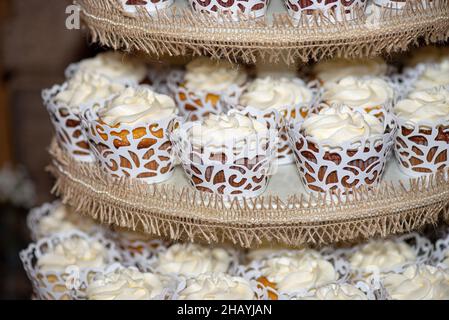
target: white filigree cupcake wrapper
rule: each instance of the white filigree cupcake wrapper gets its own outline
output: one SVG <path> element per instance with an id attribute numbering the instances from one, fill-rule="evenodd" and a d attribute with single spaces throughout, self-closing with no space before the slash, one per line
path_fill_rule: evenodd
<path id="1" fill-rule="evenodd" d="M 102 101 L 86 105 L 81 112 L 81 124 L 85 135 L 88 139 L 89 144 L 93 153 L 103 169 L 112 176 L 119 178 L 124 177 L 135 178 L 150 184 L 162 182 L 167 180 L 172 176 L 174 169 L 174 159 L 172 149 L 172 144 L 166 135 L 170 132 L 177 123 L 176 116 L 141 124 L 132 125 L 120 124 L 115 127 L 112 127 L 100 121 L 97 111 L 104 108 L 106 102 Z"/>
<path id="2" fill-rule="evenodd" d="M 80 299 L 85 296 L 85 290 L 88 283 L 96 274 L 104 270 L 101 268 L 80 268 L 75 265 L 67 267 L 64 272 L 56 271 L 40 271 L 37 263 L 44 254 L 66 239 L 76 238 L 81 239 L 98 241 L 103 245 L 106 251 L 105 263 L 110 264 L 120 261 L 120 254 L 116 249 L 115 244 L 111 241 L 106 239 L 100 234 L 90 236 L 84 233 L 77 231 L 56 234 L 39 240 L 35 243 L 30 244 L 27 249 L 21 251 L 19 255 L 28 277 L 31 281 L 36 298 L 43 300 L 63 300 Z"/>
<path id="3" fill-rule="evenodd" d="M 265 16 L 270 0 L 234 0 L 230 1 L 212 0 L 188 0 L 193 11 L 210 15 L 216 17 L 218 22 L 231 21 L 237 21 L 260 18 Z"/>
<path id="4" fill-rule="evenodd" d="M 435 249 L 432 254 L 431 259 L 432 265 L 445 269 L 449 269 L 449 228 L 447 228 L 445 237 L 437 240 L 435 244 Z"/>

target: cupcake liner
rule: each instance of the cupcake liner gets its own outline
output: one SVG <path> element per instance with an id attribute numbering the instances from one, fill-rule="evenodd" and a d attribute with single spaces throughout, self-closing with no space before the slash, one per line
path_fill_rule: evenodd
<path id="1" fill-rule="evenodd" d="M 152 123 L 131 125 L 122 124 L 112 127 L 100 121 L 96 112 L 105 106 L 105 100 L 97 103 L 86 105 L 81 114 L 82 126 L 94 154 L 103 169 L 114 177 L 123 177 L 136 178 L 147 183 L 158 183 L 167 180 L 172 176 L 174 168 L 172 149 L 172 144 L 167 137 L 167 133 L 175 126 L 177 121 L 175 116 L 159 120 L 154 120 Z"/>
<path id="2" fill-rule="evenodd" d="M 138 13 L 138 8 L 145 9 L 150 15 L 157 16 L 159 12 L 172 6 L 175 0 L 154 0 L 148 1 L 142 0 L 138 1 L 126 0 L 120 0 L 121 3 L 125 12 L 132 14 Z"/>
<path id="3" fill-rule="evenodd" d="M 434 265 L 440 268 L 445 269 L 449 269 L 449 229 L 445 237 L 437 240 L 435 244 L 435 248 L 433 252 L 432 253 L 431 259 L 432 265 Z"/>
<path id="4" fill-rule="evenodd" d="M 78 112 L 67 106 L 54 101 L 54 97 L 60 92 L 65 90 L 67 86 L 66 83 L 61 86 L 57 84 L 50 89 L 43 90 L 42 93 L 43 102 L 49 114 L 56 133 L 56 139 L 60 147 L 78 161 L 85 162 L 93 162 L 95 159 L 91 151 L 87 140 L 83 134 L 81 126 L 81 120 Z"/>
<path id="5" fill-rule="evenodd" d="M 268 136 L 261 137 L 256 135 L 251 135 L 245 138 L 244 147 L 240 150 L 235 149 L 235 144 L 233 140 L 226 141 L 224 145 L 218 150 L 212 150 L 209 148 L 203 148 L 203 150 L 191 143 L 190 130 L 193 126 L 199 124 L 194 122 L 188 122 L 181 125 L 180 128 L 172 133 L 170 138 L 173 143 L 175 151 L 179 158 L 190 183 L 195 188 L 200 191 L 222 195 L 233 198 L 238 198 L 255 197 L 263 193 L 267 185 L 273 169 L 272 163 L 276 155 L 277 135 L 276 130 L 269 130 Z M 248 141 L 257 142 L 255 147 L 250 149 Z"/>
<path id="6" fill-rule="evenodd" d="M 257 297 L 260 300 L 290 300 L 296 297 L 303 297 L 309 295 L 310 291 L 318 287 L 303 288 L 299 289 L 295 292 L 289 293 L 282 292 L 265 283 L 261 280 L 264 276 L 262 271 L 264 267 L 264 261 L 269 259 L 283 256 L 296 251 L 294 250 L 279 250 L 278 252 L 266 255 L 261 260 L 253 260 L 249 265 L 241 265 L 236 268 L 235 274 L 244 278 L 250 281 L 256 281 Z M 331 283 L 341 284 L 345 283 L 349 276 L 349 263 L 337 255 L 325 250 L 321 250 L 320 252 L 323 258 L 331 263 L 338 275 L 338 280 Z"/>
<path id="7" fill-rule="evenodd" d="M 396 133 L 396 124 L 395 119 L 384 110 L 380 110 L 384 115 L 385 134 L 351 141 L 343 142 L 339 148 L 326 149 L 324 146 L 325 141 L 319 141 L 312 137 L 304 135 L 301 131 L 301 123 L 293 124 L 289 129 L 289 135 L 291 147 L 294 151 L 296 164 L 302 180 L 307 190 L 313 192 L 320 192 L 343 193 L 364 186 L 370 187 L 377 185 L 380 181 L 384 171 L 391 150 L 393 145 L 393 139 Z"/>
<path id="8" fill-rule="evenodd" d="M 398 162 L 400 170 L 407 175 L 413 177 L 417 177 L 434 173 L 440 170 L 448 169 L 449 165 L 449 119 L 439 121 L 435 123 L 424 121 L 413 123 L 397 116 L 398 130 L 395 143 L 395 155 Z"/>
<path id="9" fill-rule="evenodd" d="M 91 237 L 84 233 L 77 231 L 56 234 L 49 237 L 43 238 L 36 242 L 29 245 L 27 249 L 21 251 L 19 255 L 28 277 L 31 281 L 36 298 L 43 300 L 70 300 L 76 297 L 82 298 L 85 294 L 85 289 L 89 280 L 98 272 L 102 272 L 102 268 L 86 268 L 80 269 L 77 265 L 68 266 L 64 272 L 54 271 L 41 272 L 38 267 L 37 263 L 40 257 L 60 243 L 66 239 L 72 238 L 93 239 L 98 241 L 103 244 L 107 251 L 107 263 L 111 263 L 120 261 L 120 255 L 112 241 L 107 240 L 102 236 L 98 234 Z"/>
<path id="10" fill-rule="evenodd" d="M 200 120 L 210 114 L 218 114 L 223 113 L 225 109 L 221 100 L 221 95 L 226 94 L 232 96 L 236 94 L 242 90 L 242 87 L 235 85 L 230 86 L 226 92 L 210 92 L 198 91 L 192 92 L 183 85 L 184 79 L 185 71 L 181 70 L 174 70 L 168 75 L 167 82 L 168 86 L 173 95 L 181 115 L 192 121 Z"/>
<path id="11" fill-rule="evenodd" d="M 328 1 L 324 2 L 320 0 L 312 0 L 308 1 L 302 0 L 284 0 L 289 16 L 295 20 L 299 20 L 306 19 L 312 22 L 316 19 L 323 20 L 327 20 L 342 21 L 353 20 L 358 17 L 357 11 L 362 12 L 366 5 L 367 0 L 341 1 L 336 1 L 332 2 Z"/>
<path id="12" fill-rule="evenodd" d="M 51 203 L 45 203 L 39 207 L 33 208 L 29 213 L 27 217 L 27 226 L 31 233 L 31 237 L 34 242 L 44 237 L 51 236 L 51 234 L 44 234 L 40 231 L 39 227 L 41 219 L 49 215 L 61 205 L 61 201 L 55 201 Z M 98 225 L 94 225 L 88 232 L 81 230 L 78 231 L 85 232 L 90 235 L 98 233 L 102 233 L 102 228 Z"/>
<path id="13" fill-rule="evenodd" d="M 225 14 L 229 15 L 232 19 L 237 21 L 242 19 L 255 18 L 259 18 L 265 16 L 270 0 L 233 0 L 229 1 L 213 0 L 189 0 L 190 5 L 193 11 L 203 13 L 208 13 L 217 16 L 220 14 Z"/>

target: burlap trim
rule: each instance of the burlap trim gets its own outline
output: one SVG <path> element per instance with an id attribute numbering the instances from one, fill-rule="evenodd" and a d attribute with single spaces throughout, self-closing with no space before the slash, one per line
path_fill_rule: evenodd
<path id="1" fill-rule="evenodd" d="M 233 202 L 230 208 L 226 208 L 221 197 L 197 192 L 190 188 L 180 188 L 170 185 L 150 185 L 128 179 L 115 179 L 107 175 L 96 164 L 84 164 L 76 161 L 66 154 L 53 142 L 50 152 L 54 159 L 48 170 L 57 178 L 53 192 L 79 211 L 87 214 L 104 223 L 121 226 L 172 239 L 213 242 L 230 242 L 245 247 L 256 246 L 266 241 L 282 243 L 295 246 L 300 244 L 323 245 L 335 242 L 347 241 L 412 231 L 428 224 L 436 224 L 443 209 L 449 205 L 449 190 L 448 175 L 439 174 L 432 176 L 429 180 L 419 179 L 411 179 L 410 188 L 404 186 L 398 187 L 384 183 L 375 191 L 360 190 L 354 194 L 353 198 L 335 202 L 331 205 L 327 204 L 320 198 L 302 195 L 290 197 L 288 201 L 283 201 L 277 196 L 260 197 L 244 202 Z M 252 208 L 256 204 L 261 206 L 257 209 Z"/>
<path id="2" fill-rule="evenodd" d="M 290 64 L 299 59 L 303 61 L 318 60 L 335 56 L 350 57 L 365 57 L 405 50 L 411 45 L 416 45 L 420 39 L 430 43 L 447 40 L 449 36 L 449 7 L 448 0 L 427 0 L 425 9 L 423 4 L 409 1 L 403 10 L 381 9 L 380 17 L 371 19 L 368 25 L 364 13 L 358 13 L 355 21 L 333 22 L 317 16 L 313 19 L 303 19 L 299 26 L 294 26 L 292 21 L 286 13 L 273 14 L 269 23 L 269 18 L 236 22 L 224 21 L 221 25 L 212 17 L 204 14 L 194 13 L 190 10 L 173 8 L 160 12 L 154 18 L 140 9 L 135 17 L 124 11 L 119 0 L 76 0 L 81 8 L 82 18 L 91 32 L 92 40 L 114 49 L 137 50 L 157 56 L 165 54 L 172 56 L 195 55 L 209 55 L 215 58 L 226 58 L 232 61 L 238 60 L 248 63 L 252 63 L 261 58 L 274 61 L 283 60 Z M 314 20 L 321 19 L 320 25 Z"/>

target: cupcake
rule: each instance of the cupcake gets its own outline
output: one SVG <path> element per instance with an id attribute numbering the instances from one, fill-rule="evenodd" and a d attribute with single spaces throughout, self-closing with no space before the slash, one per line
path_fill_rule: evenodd
<path id="1" fill-rule="evenodd" d="M 342 284 L 331 284 L 323 286 L 313 290 L 307 295 L 303 297 L 297 298 L 300 300 L 368 300 L 368 295 L 355 286 L 347 283 Z"/>
<path id="2" fill-rule="evenodd" d="M 381 279 L 388 298 L 394 300 L 449 300 L 449 272 L 427 265 L 416 266 L 414 265 L 408 267 L 402 272 L 385 274 Z"/>
<path id="3" fill-rule="evenodd" d="M 193 11 L 197 12 L 210 14 L 218 18 L 220 22 L 222 19 L 227 18 L 226 21 L 230 18 L 234 21 L 259 18 L 265 16 L 269 4 L 269 0 L 254 0 L 250 1 L 246 0 L 238 0 L 225 2 L 218 0 L 203 1 L 199 0 L 188 0 Z"/>
<path id="4" fill-rule="evenodd" d="M 22 251 L 20 255 L 22 261 L 26 272 L 33 285 L 33 288 L 38 298 L 46 300 L 67 300 L 84 296 L 85 292 L 85 286 L 96 273 L 101 272 L 107 265 L 120 260 L 120 257 L 113 244 L 99 235 L 91 237 L 83 233 L 73 231 L 69 233 L 57 234 L 47 238 L 43 238 L 36 243 L 31 244 L 27 249 Z"/>
<path id="5" fill-rule="evenodd" d="M 111 51 L 100 53 L 95 56 L 96 57 L 86 59 L 69 66 L 66 71 L 66 77 L 70 78 L 80 72 L 84 72 L 85 71 L 103 76 L 111 81 L 129 85 L 136 85 L 143 82 L 147 75 L 146 65 L 134 57 L 125 55 L 119 52 Z"/>
<path id="6" fill-rule="evenodd" d="M 158 253 L 157 258 L 154 263 L 153 269 L 162 274 L 189 277 L 196 277 L 199 275 L 212 272 L 217 273 L 224 273 L 228 271 L 234 261 L 234 257 L 226 250 L 222 248 L 210 248 L 195 244 L 175 244 L 171 246 L 165 251 Z"/>
<path id="7" fill-rule="evenodd" d="M 290 127 L 289 134 L 291 147 L 294 151 L 296 163 L 302 180 L 307 190 L 314 192 L 345 192 L 349 189 L 359 188 L 363 186 L 370 187 L 378 184 L 382 176 L 391 149 L 396 128 L 394 120 L 383 110 L 379 110 L 384 116 L 379 118 L 364 112 L 352 110 L 345 105 L 333 108 L 324 107 L 319 113 L 312 114 L 302 123 L 298 123 Z"/>
<path id="8" fill-rule="evenodd" d="M 446 234 L 445 238 L 438 239 L 435 244 L 435 249 L 433 253 L 432 254 L 432 262 L 440 267 L 445 268 L 449 268 L 449 234 Z"/>
<path id="9" fill-rule="evenodd" d="M 408 72 L 415 73 L 416 80 L 411 84 L 413 89 L 418 90 L 424 90 L 433 88 L 443 86 L 449 85 L 449 58 L 444 60 L 440 63 L 423 65 L 418 66 L 415 70 L 408 70 Z"/>
<path id="10" fill-rule="evenodd" d="M 249 281 L 241 277 L 237 277 L 222 273 L 207 273 L 187 280 L 185 286 L 178 294 L 178 299 L 181 300 L 255 300 L 255 293 Z"/>
<path id="11" fill-rule="evenodd" d="M 83 105 L 89 103 L 105 99 L 125 89 L 124 86 L 110 81 L 105 77 L 95 74 L 87 72 L 78 72 L 75 76 L 62 85 L 57 85 L 42 92 L 42 96 L 44 104 L 49 112 L 51 121 L 56 131 L 56 140 L 59 146 L 76 160 L 88 162 L 94 161 L 94 158 L 89 147 L 87 140 L 82 133 L 80 122 L 80 111 Z"/>
<path id="12" fill-rule="evenodd" d="M 158 94 L 143 85 L 135 88 L 129 88 L 112 98 L 102 103 L 91 105 L 84 110 L 82 116 L 82 124 L 95 155 L 104 170 L 114 177 L 128 177 L 138 179 L 147 183 L 156 183 L 164 181 L 170 178 L 174 170 L 172 150 L 172 145 L 167 135 L 176 122 L 176 107 L 173 99 L 165 95 Z"/>
<path id="13" fill-rule="evenodd" d="M 284 0 L 288 12 L 291 18 L 297 21 L 301 21 L 305 19 L 311 23 L 321 22 L 321 18 L 326 21 L 345 21 L 357 19 L 360 15 L 359 12 L 363 12 L 366 4 L 365 0 L 344 1 L 340 2 L 333 2 L 331 6 L 327 5 L 330 3 L 323 4 L 320 0 L 303 1 L 305 0 Z"/>
<path id="14" fill-rule="evenodd" d="M 40 207 L 31 210 L 27 218 L 27 222 L 28 226 L 31 231 L 32 239 L 37 240 L 44 237 L 50 236 L 54 234 L 68 231 L 77 230 L 90 234 L 94 234 L 101 231 L 101 229 L 92 218 L 74 212 L 74 209 L 57 201 L 51 204 L 45 204 Z"/>
<path id="15" fill-rule="evenodd" d="M 272 169 L 271 164 L 276 154 L 276 142 L 277 132 L 272 133 L 267 127 L 265 123 L 259 121 L 237 113 L 230 113 L 226 115 L 210 115 L 201 122 L 188 122 L 181 125 L 179 129 L 174 131 L 171 137 L 179 158 L 191 185 L 200 191 L 233 197 L 254 197 L 259 195 L 266 189 Z"/>
<path id="16" fill-rule="evenodd" d="M 368 113 L 375 112 L 381 109 L 391 110 L 393 99 L 394 101 L 395 94 L 393 86 L 383 79 L 374 77 L 360 78 L 351 76 L 340 79 L 339 81 L 327 84 L 324 90 L 322 97 L 323 102 L 328 105 L 345 105 L 353 109 L 358 110 L 362 109 Z"/>
<path id="17" fill-rule="evenodd" d="M 114 265 L 103 273 L 97 274 L 93 281 L 89 283 L 86 289 L 86 296 L 88 300 L 142 300 L 163 299 L 166 284 L 164 279 L 155 274 L 146 272 L 140 272 L 137 268 L 131 267 L 126 268 L 119 265 L 118 266 Z"/>
<path id="18" fill-rule="evenodd" d="M 220 100 L 221 96 L 225 94 L 232 95 L 240 91 L 247 79 L 247 74 L 245 68 L 223 60 L 215 61 L 205 57 L 201 57 L 194 60 L 187 64 L 185 72 L 174 71 L 169 75 L 168 82 L 170 88 L 173 93 L 181 115 L 188 116 L 191 121 L 199 120 L 210 114 L 220 114 L 223 110 Z"/>
<path id="19" fill-rule="evenodd" d="M 314 102 L 317 94 L 316 90 L 310 87 L 299 78 L 275 78 L 268 77 L 264 78 L 258 78 L 251 82 L 235 100 L 225 98 L 227 107 L 231 109 L 237 109 L 243 114 L 266 123 L 269 129 L 276 129 L 279 133 L 279 140 L 277 156 L 278 164 L 286 164 L 294 162 L 292 152 L 289 146 L 287 132 L 284 126 L 286 121 L 296 121 L 304 119 L 306 117 Z"/>
<path id="20" fill-rule="evenodd" d="M 395 154 L 400 166 L 401 171 L 410 176 L 415 177 L 443 170 L 449 166 L 449 159 L 448 155 L 449 143 L 449 89 L 444 87 L 431 89 L 426 91 L 412 91 L 405 99 L 398 101 L 394 108 L 399 128 L 395 145 Z"/>
<path id="21" fill-rule="evenodd" d="M 327 85 L 328 83 L 337 82 L 342 79 L 349 76 L 356 77 L 364 77 L 368 76 L 375 77 L 379 77 L 387 75 L 388 69 L 387 64 L 381 58 L 361 59 L 350 60 L 346 59 L 339 58 L 320 62 L 313 66 L 312 71 L 312 76 L 321 82 L 322 84 Z"/>
<path id="22" fill-rule="evenodd" d="M 135 14 L 138 12 L 138 8 L 143 8 L 149 14 L 156 17 L 164 10 L 172 6 L 175 0 L 153 0 L 149 1 L 141 0 L 121 0 L 121 2 L 125 11 L 131 14 Z"/>

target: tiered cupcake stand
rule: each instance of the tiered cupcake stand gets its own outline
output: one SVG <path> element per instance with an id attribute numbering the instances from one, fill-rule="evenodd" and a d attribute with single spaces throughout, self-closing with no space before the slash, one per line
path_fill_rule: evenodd
<path id="1" fill-rule="evenodd" d="M 395 161 L 389 161 L 382 183 L 371 189 L 361 188 L 344 197 L 309 193 L 304 189 L 294 164 L 279 167 L 263 194 L 255 198 L 229 200 L 220 196 L 196 191 L 190 186 L 179 165 L 169 181 L 151 185 L 128 178 L 115 179 L 106 173 L 95 163 L 77 162 L 54 141 L 50 147 L 52 162 L 47 169 L 57 178 L 53 191 L 65 203 L 104 224 L 126 228 L 174 241 L 185 241 L 209 244 L 230 243 L 238 247 L 253 248 L 268 243 L 282 246 L 297 247 L 305 245 L 320 247 L 336 243 L 353 243 L 375 237 L 385 237 L 419 230 L 426 226 L 449 222 L 449 177 L 447 171 L 419 178 L 410 178 L 402 173 Z M 264 18 L 237 21 L 223 14 L 217 18 L 191 11 L 179 0 L 170 8 L 151 15 L 144 10 L 131 10 L 120 0 L 77 0 L 84 25 L 89 29 L 93 41 L 116 50 L 135 51 L 152 56 L 167 55 L 174 56 L 203 55 L 247 63 L 282 60 L 287 63 L 315 61 L 334 57 L 357 58 L 394 54 L 422 43 L 435 43 L 447 40 L 449 33 L 449 3 L 445 0 L 436 0 L 415 6 L 406 6 L 401 10 L 381 10 L 375 18 L 361 15 L 355 19 L 339 21 L 315 17 L 294 22 L 284 10 L 280 1 L 272 1 Z"/>

